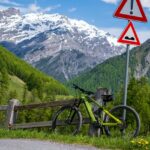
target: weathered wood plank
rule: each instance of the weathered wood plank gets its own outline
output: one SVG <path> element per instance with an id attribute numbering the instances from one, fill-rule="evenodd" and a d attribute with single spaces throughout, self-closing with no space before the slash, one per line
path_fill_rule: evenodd
<path id="1" fill-rule="evenodd" d="M 70 105 L 74 103 L 75 101 L 75 99 L 71 100 L 67 100 L 59 101 L 53 101 L 48 103 L 34 104 L 27 105 L 15 106 L 14 110 L 16 111 L 18 110 L 22 111 L 20 110 L 26 110 L 40 108 L 56 107 L 59 106 Z"/>
<path id="2" fill-rule="evenodd" d="M 43 122 L 33 122 L 29 123 L 15 124 L 10 128 L 12 129 L 26 129 L 31 128 L 46 127 L 51 127 L 52 125 L 52 121 L 47 121 Z M 90 123 L 90 119 L 88 118 L 84 118 L 83 120 L 83 124 L 89 124 Z M 63 126 L 64 125 L 63 120 L 62 122 L 61 120 L 57 122 L 58 127 L 59 126 Z M 74 121 L 72 124 L 76 124 L 77 122 Z"/>
<path id="3" fill-rule="evenodd" d="M 0 111 L 6 111 L 8 106 L 6 105 L 1 105 L 0 107 Z"/>
<path id="4" fill-rule="evenodd" d="M 18 124 L 14 124 L 12 127 L 12 129 L 24 129 L 31 128 L 44 127 L 50 127 L 52 125 L 52 121 L 46 121 L 44 122 L 38 122 L 26 123 Z"/>

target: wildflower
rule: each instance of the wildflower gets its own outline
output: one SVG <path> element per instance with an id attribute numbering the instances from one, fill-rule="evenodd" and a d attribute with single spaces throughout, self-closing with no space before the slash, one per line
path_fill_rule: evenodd
<path id="1" fill-rule="evenodd" d="M 134 144 L 136 142 L 133 140 L 130 142 Z"/>

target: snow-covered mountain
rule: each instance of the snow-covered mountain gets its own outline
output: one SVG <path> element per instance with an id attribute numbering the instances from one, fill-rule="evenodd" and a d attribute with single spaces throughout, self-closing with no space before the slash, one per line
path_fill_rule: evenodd
<path id="1" fill-rule="evenodd" d="M 84 71 L 92 68 L 96 65 L 111 57 L 122 54 L 126 50 L 123 46 L 117 43 L 117 39 L 108 33 L 101 30 L 94 26 L 90 25 L 84 21 L 80 20 L 71 19 L 65 16 L 58 14 L 48 14 L 36 13 L 21 15 L 19 11 L 13 8 L 4 11 L 0 11 L 0 43 L 28 62 L 34 66 L 47 73 L 62 81 L 67 80 L 75 76 Z"/>

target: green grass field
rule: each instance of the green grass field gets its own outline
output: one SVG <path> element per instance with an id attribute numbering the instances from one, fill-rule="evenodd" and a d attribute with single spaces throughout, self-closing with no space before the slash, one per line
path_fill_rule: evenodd
<path id="1" fill-rule="evenodd" d="M 133 140 L 120 138 L 119 137 L 113 138 L 105 136 L 97 137 L 92 137 L 80 135 L 74 136 L 64 135 L 56 134 L 49 132 L 40 131 L 34 130 L 12 130 L 0 129 L 0 138 L 2 139 L 6 139 L 10 138 L 13 139 L 17 138 L 30 139 L 37 139 L 42 140 L 59 142 L 63 143 L 74 144 L 88 145 L 97 147 L 98 148 L 110 149 L 114 149 L 116 150 L 118 149 L 127 150 L 149 150 L 150 148 L 149 142 L 148 144 L 139 144 L 140 140 L 137 141 L 139 142 L 135 144 Z M 150 137 L 146 136 L 148 137 L 144 137 L 144 140 L 150 141 Z"/>
<path id="2" fill-rule="evenodd" d="M 17 93 L 18 98 L 21 99 L 22 99 L 25 85 L 25 83 L 17 77 L 15 76 L 9 76 L 9 80 L 10 78 L 9 83 L 9 89 L 7 90 L 11 91 L 13 88 L 13 91 L 16 91 Z"/>
<path id="3" fill-rule="evenodd" d="M 45 140 L 73 144 L 80 144 L 94 146 L 98 148 L 114 149 L 133 150 L 142 150 L 146 149 L 150 150 L 150 146 L 149 144 L 150 140 L 150 136 L 144 137 L 141 138 L 148 141 L 148 144 L 146 144 L 142 141 L 138 139 L 137 141 L 133 141 L 130 139 L 123 139 L 118 137 L 114 138 L 108 137 L 103 135 L 100 137 L 91 137 L 80 134 L 76 136 L 63 135 L 51 133 L 50 131 L 46 132 L 45 131 L 29 130 L 12 130 L 0 129 L 0 138 L 16 138 L 35 139 Z M 25 85 L 25 83 L 21 80 L 15 76 L 9 76 L 10 80 L 9 81 L 9 92 L 12 89 L 17 92 L 17 97 L 20 101 L 22 99 Z M 55 100 L 68 100 L 73 98 L 73 96 L 68 96 L 60 95 L 58 96 L 54 96 Z M 30 100 L 31 96 L 29 95 L 31 95 L 29 91 L 27 91 L 28 93 L 28 97 Z"/>
<path id="4" fill-rule="evenodd" d="M 22 100 L 23 98 L 23 94 L 25 89 L 25 85 L 27 85 L 21 80 L 17 77 L 15 76 L 9 76 L 9 84 L 8 91 L 15 92 L 17 93 L 17 96 L 15 98 L 19 99 L 17 100 Z M 56 95 L 55 97 L 54 95 L 54 100 L 68 100 L 73 98 L 73 96 L 61 95 Z M 30 99 L 31 99 L 31 92 L 27 90 L 27 98 Z M 37 99 L 37 103 L 41 100 Z"/>

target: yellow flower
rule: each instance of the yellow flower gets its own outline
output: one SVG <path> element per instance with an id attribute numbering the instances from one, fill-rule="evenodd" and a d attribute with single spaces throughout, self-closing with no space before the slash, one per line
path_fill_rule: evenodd
<path id="1" fill-rule="evenodd" d="M 136 142 L 133 140 L 130 142 L 134 144 Z"/>
<path id="2" fill-rule="evenodd" d="M 148 145 L 150 143 L 147 141 L 145 141 L 145 144 Z"/>

